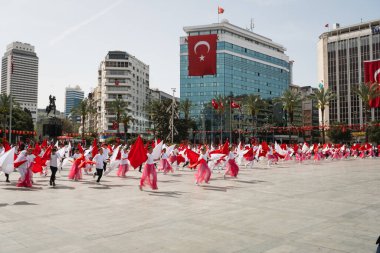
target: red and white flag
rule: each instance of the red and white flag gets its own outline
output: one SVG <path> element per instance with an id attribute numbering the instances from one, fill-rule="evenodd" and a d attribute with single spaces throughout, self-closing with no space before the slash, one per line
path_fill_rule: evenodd
<path id="1" fill-rule="evenodd" d="M 380 60 L 375 60 L 373 61 L 365 61 L 364 64 L 364 82 L 367 83 L 369 84 L 367 85 L 380 84 Z M 370 101 L 370 107 L 372 108 L 376 108 L 380 107 L 380 97 Z"/>
<path id="2" fill-rule="evenodd" d="M 230 103 L 231 108 L 235 109 L 240 108 L 240 105 L 236 103 L 233 101 L 231 101 L 231 105 Z"/>
<path id="3" fill-rule="evenodd" d="M 215 99 L 212 99 L 212 105 L 215 110 L 217 110 L 219 106 L 217 102 L 216 103 Z"/>
<path id="4" fill-rule="evenodd" d="M 218 6 L 218 14 L 223 14 L 224 13 L 224 9 L 223 8 Z"/>
<path id="5" fill-rule="evenodd" d="M 193 76 L 216 75 L 216 60 L 217 38 L 217 34 L 212 34 L 208 35 L 190 36 L 188 38 L 188 64 L 189 62 L 188 75 Z"/>

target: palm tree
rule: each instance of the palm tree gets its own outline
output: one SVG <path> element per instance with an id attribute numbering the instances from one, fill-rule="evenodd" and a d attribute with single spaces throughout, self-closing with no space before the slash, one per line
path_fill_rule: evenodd
<path id="1" fill-rule="evenodd" d="M 119 125 L 121 121 L 121 117 L 123 113 L 127 110 L 127 105 L 129 104 L 125 101 L 119 98 L 116 98 L 115 100 L 110 103 L 110 108 L 113 113 L 116 114 L 117 132 L 118 137 L 120 133 Z"/>
<path id="2" fill-rule="evenodd" d="M 294 112 L 297 106 L 299 106 L 303 99 L 302 99 L 300 94 L 297 92 L 289 88 L 290 89 L 285 90 L 282 96 L 283 97 L 278 98 L 277 101 L 282 103 L 284 110 L 288 111 L 287 112 L 290 125 L 291 126 L 293 125 L 294 119 Z M 291 133 L 289 130 L 289 144 L 291 140 Z"/>
<path id="3" fill-rule="evenodd" d="M 309 97 L 312 99 L 316 99 L 318 104 L 317 103 L 317 107 L 321 110 L 322 124 L 322 140 L 324 144 L 325 142 L 325 131 L 324 126 L 325 122 L 324 117 L 324 112 L 326 108 L 326 106 L 328 106 L 330 101 L 335 98 L 335 94 L 332 94 L 331 90 L 328 88 L 325 90 L 323 86 L 322 88 L 315 90 L 313 94 Z"/>
<path id="4" fill-rule="evenodd" d="M 290 89 L 286 89 L 288 90 L 285 90 L 282 96 L 277 100 L 282 103 L 283 107 L 287 112 L 289 120 L 290 125 L 293 125 L 294 119 L 294 111 L 297 106 L 299 106 L 303 99 L 302 99 L 300 94 L 297 92 Z"/>
<path id="5" fill-rule="evenodd" d="M 180 102 L 180 109 L 184 114 L 185 120 L 188 121 L 189 119 L 190 109 L 191 111 L 192 106 L 192 102 L 188 99 L 185 100 Z"/>
<path id="6" fill-rule="evenodd" d="M 359 85 L 359 88 L 355 89 L 354 90 L 354 91 L 361 99 L 365 108 L 365 122 L 368 123 L 370 122 L 371 112 L 371 101 L 375 99 L 380 97 L 380 91 L 378 88 L 378 84 L 374 83 L 370 84 L 368 84 L 363 83 Z"/>
<path id="7" fill-rule="evenodd" d="M 129 125 L 135 121 L 135 119 L 130 115 L 125 112 L 124 112 L 121 117 L 121 122 L 123 123 L 124 127 L 124 134 L 125 144 L 127 140 L 127 133 Z"/>
<path id="8" fill-rule="evenodd" d="M 1 127 L 3 130 L 3 136 L 5 135 L 5 131 L 7 126 L 7 118 L 9 114 L 10 102 L 10 96 L 9 96 L 6 94 L 0 94 L 0 117 Z"/>
<path id="9" fill-rule="evenodd" d="M 380 97 L 380 90 L 377 88 L 379 87 L 377 83 L 370 83 L 364 84 L 366 83 L 361 83 L 357 89 L 354 89 L 354 91 L 361 99 L 363 103 L 365 111 L 364 116 L 365 114 L 365 122 L 366 124 L 370 123 L 371 113 L 371 101 Z M 368 132 L 366 129 L 366 140 L 368 140 Z"/>
<path id="10" fill-rule="evenodd" d="M 80 102 L 78 106 L 73 108 L 71 111 L 73 115 L 73 116 L 77 115 L 81 117 L 82 133 L 82 139 L 84 139 L 85 129 L 85 123 L 87 115 L 93 110 L 93 108 L 89 106 L 88 99 L 86 98 Z"/>
<path id="11" fill-rule="evenodd" d="M 250 94 L 245 99 L 243 103 L 243 107 L 248 114 L 252 117 L 252 125 L 254 130 L 254 134 L 256 137 L 257 129 L 257 118 L 260 111 L 261 110 L 265 108 L 266 102 L 260 98 L 262 97 L 258 96 L 260 95 Z"/>

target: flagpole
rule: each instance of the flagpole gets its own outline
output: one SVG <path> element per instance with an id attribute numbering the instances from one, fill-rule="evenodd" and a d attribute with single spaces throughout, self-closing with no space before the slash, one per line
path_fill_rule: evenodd
<path id="1" fill-rule="evenodd" d="M 213 141 L 213 110 L 211 110 L 211 137 L 210 142 L 212 145 Z"/>
<path id="2" fill-rule="evenodd" d="M 11 56 L 11 67 L 10 84 L 10 94 L 9 92 L 10 99 L 10 103 L 9 120 L 10 118 L 9 127 L 9 142 L 11 145 L 12 129 L 12 109 L 13 105 L 12 96 L 12 92 L 11 94 L 12 89 L 13 77 L 14 64 L 13 53 Z"/>
<path id="3" fill-rule="evenodd" d="M 241 114 L 241 110 L 239 107 L 239 113 L 240 111 L 239 116 L 238 124 L 239 126 L 239 143 L 241 140 L 241 132 L 240 134 L 241 130 L 240 121 Z"/>
<path id="4" fill-rule="evenodd" d="M 231 97 L 229 98 L 230 102 L 230 141 L 229 139 L 230 143 L 232 143 L 232 108 L 233 110 L 231 103 Z"/>

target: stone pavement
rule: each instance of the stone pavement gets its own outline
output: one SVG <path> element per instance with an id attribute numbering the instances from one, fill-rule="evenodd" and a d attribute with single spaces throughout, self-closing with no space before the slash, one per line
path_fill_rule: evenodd
<path id="1" fill-rule="evenodd" d="M 277 253 L 294 252 L 304 253 L 309 252 L 375 252 L 375 242 L 380 233 L 380 159 L 341 161 L 323 161 L 317 165 L 309 161 L 301 165 L 292 161 L 268 168 L 264 163 L 252 168 L 242 168 L 237 179 L 223 179 L 222 173 L 213 173 L 210 185 L 194 186 L 194 173 L 187 169 L 167 175 L 158 174 L 158 191 L 139 191 L 138 186 L 140 173 L 136 170 L 128 173 L 128 178 L 122 179 L 115 176 L 115 172 L 104 178 L 101 185 L 97 185 L 91 176 L 84 176 L 83 181 L 73 182 L 67 179 L 67 168 L 57 180 L 57 185 L 55 189 L 48 186 L 48 178 L 35 176 L 36 185 L 31 189 L 15 188 L 18 172 L 11 175 L 12 184 L 6 184 L 4 176 L 0 177 L 0 253 L 26 252 L 79 252 L 150 252 L 253 252 Z"/>

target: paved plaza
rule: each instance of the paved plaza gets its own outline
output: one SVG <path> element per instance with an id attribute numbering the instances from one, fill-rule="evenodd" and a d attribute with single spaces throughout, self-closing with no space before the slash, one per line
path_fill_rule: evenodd
<path id="1" fill-rule="evenodd" d="M 291 161 L 268 168 L 264 161 L 252 168 L 242 168 L 237 179 L 223 179 L 223 174 L 214 171 L 210 185 L 194 186 L 194 173 L 187 169 L 166 175 L 158 174 L 158 191 L 147 190 L 142 192 L 137 188 L 140 174 L 137 170 L 128 173 L 126 179 L 116 177 L 114 172 L 104 178 L 101 185 L 97 185 L 91 176 L 84 176 L 83 181 L 75 182 L 67 180 L 68 167 L 58 176 L 56 189 L 48 187 L 48 178 L 35 175 L 36 183 L 32 189 L 15 188 L 18 172 L 11 175 L 12 184 L 6 184 L 2 175 L 0 185 L 0 253 L 53 252 L 71 253 L 88 252 L 169 252 L 263 252 L 268 253 L 305 252 L 375 252 L 375 242 L 380 233 L 380 159 L 357 160 L 344 161 L 323 161 L 317 164 L 307 161 L 301 165 Z"/>

